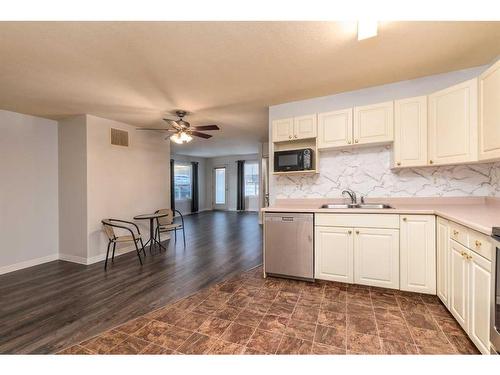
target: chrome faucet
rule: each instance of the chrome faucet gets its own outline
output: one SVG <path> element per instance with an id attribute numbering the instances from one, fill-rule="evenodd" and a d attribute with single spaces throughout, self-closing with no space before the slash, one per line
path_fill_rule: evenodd
<path id="1" fill-rule="evenodd" d="M 353 191 L 349 189 L 347 189 L 342 191 L 342 196 L 346 195 L 345 194 L 349 195 L 349 196 L 351 200 L 351 204 L 355 205 L 356 203 L 357 205 L 357 200 L 356 193 Z"/>

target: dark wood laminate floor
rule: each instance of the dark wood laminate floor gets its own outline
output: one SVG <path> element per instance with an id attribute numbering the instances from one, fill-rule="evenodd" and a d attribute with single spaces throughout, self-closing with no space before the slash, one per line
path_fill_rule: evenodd
<path id="1" fill-rule="evenodd" d="M 135 253 L 128 253 L 115 259 L 115 263 L 104 272 L 102 262 L 87 266 L 61 261 L 52 262 L 0 276 L 0 353 L 52 353 L 165 305 L 175 300 L 193 293 L 202 288 L 260 264 L 262 260 L 261 247 L 261 231 L 256 213 L 219 212 L 213 211 L 185 217 L 187 243 L 186 250 L 182 245 L 182 234 L 178 239 L 177 246 L 172 240 L 168 245 L 168 251 L 150 256 L 149 251 L 144 266 L 140 266 Z"/>

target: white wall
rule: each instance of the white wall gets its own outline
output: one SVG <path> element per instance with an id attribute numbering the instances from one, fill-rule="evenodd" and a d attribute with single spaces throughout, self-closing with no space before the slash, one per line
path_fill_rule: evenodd
<path id="1" fill-rule="evenodd" d="M 58 259 L 58 145 L 57 122 L 12 112 L 0 110 L 0 236 L 1 240 L 0 263 L 0 274 L 52 260 Z"/>
<path id="2" fill-rule="evenodd" d="M 87 115 L 87 189 L 88 261 L 92 262 L 100 260 L 105 256 L 107 240 L 102 231 L 101 220 L 105 218 L 119 218 L 131 221 L 135 215 L 153 212 L 159 208 L 170 208 L 170 177 L 169 173 L 170 143 L 154 132 L 142 132 L 136 131 L 135 127 L 123 123 Z M 129 131 L 129 147 L 110 145 L 110 127 Z M 149 221 L 137 221 L 146 240 L 149 236 Z"/>
<path id="3" fill-rule="evenodd" d="M 87 166 L 87 158 L 86 115 L 72 117 L 59 121 L 58 128 L 59 158 L 59 217 L 64 219 L 59 221 L 59 240 L 60 258 L 66 260 L 85 264 L 87 257 Z"/>
<path id="4" fill-rule="evenodd" d="M 198 178 L 199 186 L 199 211 L 211 210 L 212 209 L 210 197 L 207 193 L 207 189 L 206 185 L 207 181 L 207 160 L 209 159 L 203 158 L 195 157 L 184 155 L 175 154 L 170 157 L 177 162 L 187 163 L 188 164 L 192 162 L 198 162 L 198 170 L 199 174 Z M 176 208 L 180 210 L 183 213 L 190 213 L 191 210 L 190 201 L 182 211 L 176 204 Z"/>
<path id="5" fill-rule="evenodd" d="M 258 154 L 250 154 L 248 155 L 236 155 L 207 159 L 206 183 L 207 191 L 207 196 L 211 206 L 213 204 L 213 169 L 216 167 L 226 166 L 226 176 L 228 184 L 227 201 L 227 210 L 236 210 L 237 204 L 237 161 L 239 160 L 258 161 Z M 253 210 L 258 210 L 258 197 L 247 199 L 245 203 L 246 209 Z"/>
<path id="6" fill-rule="evenodd" d="M 388 151 L 384 149 L 372 148 L 367 150 L 359 149 L 353 149 L 343 152 L 330 152 L 320 153 L 320 175 L 312 177 L 282 176 L 270 176 L 270 196 L 271 204 L 279 197 L 311 197 L 336 195 L 339 189 L 352 187 L 347 179 L 345 186 L 338 186 L 339 178 L 346 175 L 359 177 L 366 176 L 366 184 L 361 181 L 357 181 L 360 189 L 368 191 L 357 191 L 364 195 L 370 192 L 374 195 L 381 191 L 375 188 L 383 182 L 391 181 L 391 188 L 397 191 L 400 183 L 408 185 L 417 184 L 425 185 L 432 184 L 432 170 L 429 174 L 430 181 L 421 181 L 421 171 L 416 169 L 410 173 L 402 172 L 393 172 L 388 167 Z M 429 94 L 433 92 L 478 76 L 486 67 L 479 67 L 431 76 L 327 96 L 273 106 L 269 107 L 269 139 L 271 139 L 271 122 L 276 119 L 330 111 L 409 97 Z M 381 157 L 372 160 L 379 160 L 376 171 L 376 178 L 368 171 L 361 170 L 367 164 L 359 163 L 366 154 L 370 159 L 370 152 Z M 443 180 L 439 186 L 448 187 L 454 183 L 444 168 L 439 175 Z M 444 195 L 440 188 L 428 191 L 429 196 Z M 269 162 L 271 172 L 273 169 L 273 160 L 271 156 Z M 348 167 L 348 172 L 341 170 Z M 370 183 L 374 186 L 368 186 L 362 187 Z M 459 173 L 465 169 L 458 169 Z M 452 185 L 450 190 L 454 190 Z"/>

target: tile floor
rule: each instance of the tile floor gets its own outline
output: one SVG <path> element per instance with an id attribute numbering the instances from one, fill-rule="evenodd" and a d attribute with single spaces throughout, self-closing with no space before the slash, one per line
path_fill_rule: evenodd
<path id="1" fill-rule="evenodd" d="M 412 293 L 377 288 L 328 282 L 311 283 L 273 278 L 262 279 L 262 268 L 258 267 L 230 280 L 218 284 L 113 329 L 60 352 L 60 354 L 479 354 L 476 348 L 437 297 Z"/>

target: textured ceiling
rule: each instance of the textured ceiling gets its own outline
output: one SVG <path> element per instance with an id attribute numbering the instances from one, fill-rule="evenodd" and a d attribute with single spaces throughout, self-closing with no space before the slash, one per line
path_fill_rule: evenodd
<path id="1" fill-rule="evenodd" d="M 500 54 L 500 22 L 388 22 L 380 24 L 378 37 L 357 42 L 356 23 L 324 22 L 5 22 L 0 22 L 0 108 L 55 119 L 75 114 L 87 113 L 140 126 L 159 126 L 164 114 L 179 107 L 194 113 L 188 119 L 193 125 L 215 123 L 223 129 L 211 139 L 174 147 L 175 152 L 199 156 L 214 156 L 257 152 L 257 143 L 267 139 L 267 106 L 284 102 L 331 94 L 485 64 Z"/>

